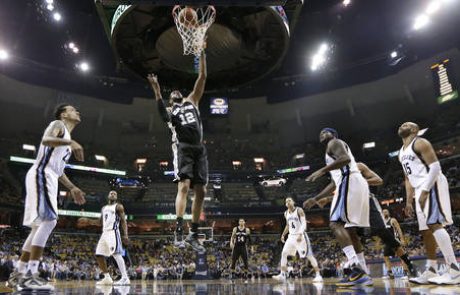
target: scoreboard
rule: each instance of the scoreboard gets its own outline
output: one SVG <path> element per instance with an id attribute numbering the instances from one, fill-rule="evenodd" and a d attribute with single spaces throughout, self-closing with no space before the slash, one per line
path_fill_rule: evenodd
<path id="1" fill-rule="evenodd" d="M 455 77 L 453 73 L 452 65 L 449 59 L 446 59 L 441 62 L 435 64 L 431 66 L 431 69 L 435 86 L 435 93 L 437 98 L 438 104 L 441 104 L 453 100 L 458 99 L 459 96 L 455 81 Z"/>

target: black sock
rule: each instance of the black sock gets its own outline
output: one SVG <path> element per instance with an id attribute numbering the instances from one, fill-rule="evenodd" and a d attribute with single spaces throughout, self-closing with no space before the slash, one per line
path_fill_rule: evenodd
<path id="1" fill-rule="evenodd" d="M 176 222 L 176 231 L 181 231 L 183 227 L 183 217 L 177 217 Z"/>
<path id="2" fill-rule="evenodd" d="M 191 231 L 195 233 L 196 233 L 198 232 L 198 228 L 199 224 L 197 223 L 193 223 L 192 221 L 191 227 Z"/>
<path id="3" fill-rule="evenodd" d="M 413 270 L 413 266 L 411 261 L 410 261 L 408 256 L 406 252 L 405 254 L 403 254 L 400 258 L 408 267 L 411 272 Z"/>

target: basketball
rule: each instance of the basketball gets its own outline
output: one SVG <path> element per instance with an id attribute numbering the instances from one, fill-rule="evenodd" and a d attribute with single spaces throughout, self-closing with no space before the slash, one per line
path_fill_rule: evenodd
<path id="1" fill-rule="evenodd" d="M 186 7 L 180 11 L 178 15 L 179 19 L 179 22 L 183 25 L 189 28 L 190 27 L 194 27 L 196 26 L 198 21 L 198 17 L 197 13 L 193 8 L 189 7 Z"/>

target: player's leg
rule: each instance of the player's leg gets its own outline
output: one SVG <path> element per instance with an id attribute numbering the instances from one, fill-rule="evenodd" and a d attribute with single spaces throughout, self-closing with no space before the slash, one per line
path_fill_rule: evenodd
<path id="1" fill-rule="evenodd" d="M 242 251 L 240 256 L 243 262 L 244 269 L 243 272 L 243 277 L 247 283 L 249 269 L 248 268 L 248 255 L 247 250 L 245 247 Z"/>
<path id="2" fill-rule="evenodd" d="M 398 246 L 395 252 L 395 253 L 401 260 L 403 263 L 403 268 L 405 269 L 406 273 L 410 275 L 410 277 L 416 277 L 417 275 L 416 269 L 415 267 L 409 258 L 408 254 L 406 252 L 402 246 Z"/>
<path id="3" fill-rule="evenodd" d="M 203 246 L 199 243 L 198 238 L 198 232 L 199 220 L 203 207 L 204 199 L 207 191 L 206 188 L 208 181 L 208 164 L 206 150 L 203 145 L 200 147 L 196 147 L 195 150 L 197 160 L 194 162 L 193 171 L 193 179 L 192 183 L 194 192 L 194 199 L 192 205 L 192 227 L 190 233 L 187 237 L 186 242 L 187 243 L 192 246 L 195 250 L 200 252 L 205 250 Z"/>
<path id="4" fill-rule="evenodd" d="M 311 264 L 315 272 L 315 277 L 312 282 L 321 282 L 323 281 L 318 263 L 314 255 L 308 235 L 305 232 L 304 237 L 304 241 L 302 241 L 301 246 L 302 248 L 306 249 L 306 256 L 307 258 Z M 297 253 L 301 253 L 303 252 L 299 252 Z"/>
<path id="5" fill-rule="evenodd" d="M 364 253 L 364 249 L 362 244 L 361 239 L 358 233 L 358 228 L 354 227 L 349 227 L 347 228 L 346 228 L 349 234 L 352 241 L 353 247 L 355 250 L 357 258 L 362 269 L 369 275 L 369 271 L 366 264 Z"/>
<path id="6" fill-rule="evenodd" d="M 235 272 L 236 264 L 238 260 L 240 255 L 239 253 L 239 249 L 236 247 L 234 247 L 232 251 L 231 263 L 230 272 L 230 278 L 233 279 L 235 278 Z"/>
<path id="7" fill-rule="evenodd" d="M 109 273 L 107 265 L 106 258 L 109 257 L 112 253 L 110 250 L 111 245 L 113 248 L 115 243 L 111 239 L 108 233 L 104 232 L 101 236 L 97 245 L 96 250 L 96 260 L 100 269 L 102 272 L 104 277 L 95 284 L 100 285 L 112 285 L 113 281 Z"/>
<path id="8" fill-rule="evenodd" d="M 122 256 L 121 253 L 123 253 L 122 242 L 119 230 L 114 230 L 113 233 L 115 240 L 116 243 L 115 250 L 112 255 L 116 262 L 118 267 L 121 274 L 121 279 L 115 282 L 114 283 L 115 286 L 119 286 L 130 285 L 130 281 L 127 274 L 125 261 Z"/>
<path id="9" fill-rule="evenodd" d="M 175 245 L 179 247 L 184 247 L 183 236 L 183 217 L 185 213 L 187 204 L 187 198 L 193 176 L 193 166 L 194 160 L 192 151 L 188 145 L 182 144 L 177 145 L 179 146 L 173 145 L 174 163 L 175 176 L 178 183 L 178 189 L 175 204 L 177 220 L 176 219 L 175 240 Z"/>
<path id="10" fill-rule="evenodd" d="M 282 254 L 281 252 L 280 270 L 281 270 L 280 274 L 272 277 L 273 279 L 282 281 L 286 281 L 287 277 L 287 262 L 288 256 L 294 256 L 297 250 L 296 247 L 296 237 L 292 235 L 289 235 L 283 247 Z"/>

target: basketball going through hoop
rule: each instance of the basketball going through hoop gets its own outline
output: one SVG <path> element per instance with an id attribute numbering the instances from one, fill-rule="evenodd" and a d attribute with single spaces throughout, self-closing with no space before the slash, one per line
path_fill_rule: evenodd
<path id="1" fill-rule="evenodd" d="M 214 23 L 216 15 L 216 11 L 213 6 L 201 7 L 194 9 L 188 6 L 175 5 L 173 9 L 172 14 L 179 34 L 183 42 L 184 55 L 192 55 L 199 56 L 204 49 L 207 30 Z"/>

